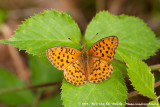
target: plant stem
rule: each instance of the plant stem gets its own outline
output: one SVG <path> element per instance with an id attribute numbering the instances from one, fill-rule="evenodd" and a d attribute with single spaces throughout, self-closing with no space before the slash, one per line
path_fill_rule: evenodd
<path id="1" fill-rule="evenodd" d="M 150 67 L 152 71 L 156 71 L 156 70 L 160 71 L 160 64 L 156 64 L 158 65 L 152 65 L 148 67 Z"/>
<path id="2" fill-rule="evenodd" d="M 135 91 L 128 93 L 127 97 L 128 95 L 128 98 L 130 98 L 139 94 L 139 92 L 138 91 Z"/>
<path id="3" fill-rule="evenodd" d="M 58 89 L 59 91 L 61 87 L 61 83 L 60 85 L 57 85 L 54 89 L 48 90 L 44 92 L 43 93 L 40 99 L 41 100 L 45 99 L 46 98 L 50 97 L 57 93 Z"/>
<path id="4" fill-rule="evenodd" d="M 38 92 L 36 94 L 35 98 L 33 102 L 32 107 L 37 107 L 38 104 L 41 96 L 42 94 L 42 90 L 38 90 Z"/>
<path id="5" fill-rule="evenodd" d="M 128 92 L 128 96 L 127 94 L 128 98 L 132 98 L 131 97 L 139 95 L 139 92 L 138 91 L 134 91 L 129 93 Z M 155 88 L 159 86 L 160 86 L 160 81 L 159 81 L 155 83 L 154 86 Z"/>
<path id="6" fill-rule="evenodd" d="M 154 86 L 155 88 L 159 86 L 160 86 L 160 81 L 159 81 L 155 83 Z"/>
<path id="7" fill-rule="evenodd" d="M 160 99 L 160 97 L 159 95 L 156 99 L 158 99 L 156 100 Z"/>
<path id="8" fill-rule="evenodd" d="M 119 60 L 114 58 L 113 61 L 119 62 L 120 63 L 124 65 L 125 65 L 127 64 L 123 61 L 121 61 Z"/>
<path id="9" fill-rule="evenodd" d="M 58 85 L 62 83 L 60 82 L 50 82 L 52 83 L 47 83 L 43 84 L 30 86 L 24 87 L 15 88 L 7 89 L 0 90 L 0 94 L 2 94 L 16 91 L 20 91 L 29 89 L 33 89 L 45 87 L 54 85 Z"/>
<path id="10" fill-rule="evenodd" d="M 96 12 L 98 13 L 100 11 L 105 10 L 105 6 L 106 2 L 105 0 L 96 0 Z"/>

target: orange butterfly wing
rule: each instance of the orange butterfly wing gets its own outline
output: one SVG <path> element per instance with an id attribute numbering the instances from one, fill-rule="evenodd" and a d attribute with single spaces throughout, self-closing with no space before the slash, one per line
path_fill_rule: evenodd
<path id="1" fill-rule="evenodd" d="M 91 71 L 88 77 L 89 82 L 94 83 L 100 83 L 102 80 L 106 80 L 109 76 L 110 77 L 113 71 L 113 67 L 112 64 L 102 59 L 98 58 L 90 58 L 89 61 L 89 70 Z"/>
<path id="2" fill-rule="evenodd" d="M 87 81 L 85 74 L 85 66 L 82 62 L 80 58 L 79 60 L 78 60 L 75 62 L 71 64 L 65 69 L 64 70 L 64 76 L 67 81 L 75 85 L 81 85 L 86 83 Z"/>
<path id="3" fill-rule="evenodd" d="M 47 56 L 49 60 L 57 69 L 64 70 L 64 76 L 66 80 L 72 84 L 77 85 L 81 85 L 86 83 L 87 81 L 85 75 L 85 65 L 82 63 L 81 58 L 81 52 L 73 48 L 69 47 L 56 46 L 58 47 L 55 47 L 47 49 L 46 54 L 47 52 Z"/>
<path id="4" fill-rule="evenodd" d="M 110 61 L 114 58 L 115 52 L 116 47 L 117 49 L 118 43 L 118 38 L 115 36 L 109 36 L 111 37 L 107 37 L 100 40 L 93 45 L 89 50 L 89 66 L 88 71 L 89 69 L 89 74 L 88 78 L 89 82 L 94 83 L 98 83 L 102 81 L 102 80 L 106 80 L 109 76 L 110 77 L 113 71 L 113 67 L 111 63 L 107 62 Z"/>
<path id="5" fill-rule="evenodd" d="M 66 47 L 59 46 L 55 47 L 47 49 L 46 54 L 47 52 L 47 56 L 50 62 L 58 69 L 63 70 L 67 67 L 72 63 L 76 61 L 80 58 L 80 51 L 70 47 Z"/>
<path id="6" fill-rule="evenodd" d="M 111 37 L 107 37 L 100 40 L 94 44 L 93 45 L 89 50 L 89 56 L 92 57 L 104 59 L 108 61 L 110 61 L 114 58 L 115 52 L 116 47 L 117 49 L 118 43 L 118 38 L 115 36 L 109 36 Z"/>

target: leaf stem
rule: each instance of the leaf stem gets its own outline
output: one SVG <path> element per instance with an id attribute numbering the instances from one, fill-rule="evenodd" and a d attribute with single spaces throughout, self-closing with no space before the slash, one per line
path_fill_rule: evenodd
<path id="1" fill-rule="evenodd" d="M 35 98 L 33 102 L 32 107 L 37 107 L 38 104 L 41 96 L 42 94 L 42 90 L 38 90 L 38 92 L 36 94 Z"/>
<path id="2" fill-rule="evenodd" d="M 155 83 L 154 86 L 155 88 L 159 86 L 160 86 L 160 81 L 159 81 Z"/>
<path id="3" fill-rule="evenodd" d="M 150 67 L 152 71 L 156 71 L 156 70 L 160 71 L 160 64 L 156 64 L 158 65 L 152 65 L 148 67 Z"/>
<path id="4" fill-rule="evenodd" d="M 61 84 L 61 80 L 60 82 L 54 82 L 48 83 L 37 85 L 29 86 L 25 87 L 13 88 L 0 90 L 0 94 L 2 94 L 16 91 L 20 91 L 24 90 L 33 89 L 39 88 L 46 87 L 54 85 L 58 85 Z"/>
<path id="5" fill-rule="evenodd" d="M 115 61 L 124 65 L 125 65 L 127 64 L 123 61 L 121 61 L 117 59 L 113 59 L 113 61 Z"/>
<path id="6" fill-rule="evenodd" d="M 128 95 L 128 98 L 138 95 L 140 93 L 138 91 L 134 91 L 129 93 L 128 93 L 127 97 Z"/>
<path id="7" fill-rule="evenodd" d="M 134 91 L 129 93 L 128 93 L 127 97 L 128 95 L 128 99 L 129 98 L 139 95 L 139 92 L 138 91 Z M 155 88 L 159 86 L 160 86 L 160 81 L 159 81 L 155 83 L 154 86 Z"/>
<path id="8" fill-rule="evenodd" d="M 61 84 L 58 85 L 53 89 L 43 92 L 43 93 L 40 98 L 40 100 L 42 100 L 46 98 L 50 97 L 57 93 L 58 89 L 59 91 L 61 87 Z"/>
<path id="9" fill-rule="evenodd" d="M 84 35 L 83 38 L 82 45 L 85 46 L 87 45 L 85 44 L 90 44 L 88 43 L 92 42 L 92 40 L 100 33 L 96 33 L 94 37 L 93 35 L 93 38 L 92 38 L 88 41 L 84 43 Z"/>
<path id="10" fill-rule="evenodd" d="M 158 102 L 159 98 L 160 100 L 160 95 L 156 98 Z"/>

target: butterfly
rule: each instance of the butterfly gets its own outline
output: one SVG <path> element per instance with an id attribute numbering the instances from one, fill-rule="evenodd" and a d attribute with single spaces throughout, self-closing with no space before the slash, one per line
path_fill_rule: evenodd
<path id="1" fill-rule="evenodd" d="M 86 83 L 88 81 L 87 80 L 92 83 L 99 83 L 111 76 L 112 72 L 113 72 L 113 68 L 112 64 L 107 61 L 112 61 L 115 55 L 115 51 L 119 43 L 118 38 L 115 36 L 110 36 L 100 40 L 92 45 L 88 51 L 85 47 L 86 46 L 83 46 L 82 51 L 69 47 L 63 46 L 57 46 L 47 49 L 46 52 L 47 56 L 49 60 L 56 68 L 60 70 L 64 70 L 64 78 L 70 83 L 74 85 L 82 85 Z"/>

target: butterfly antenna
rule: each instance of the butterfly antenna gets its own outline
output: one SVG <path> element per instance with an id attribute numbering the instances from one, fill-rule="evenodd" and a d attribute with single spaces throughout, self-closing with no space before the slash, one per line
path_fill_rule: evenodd
<path id="1" fill-rule="evenodd" d="M 72 40 L 70 39 L 72 38 L 68 38 L 69 40 L 78 45 L 79 45 L 81 44 Z"/>

